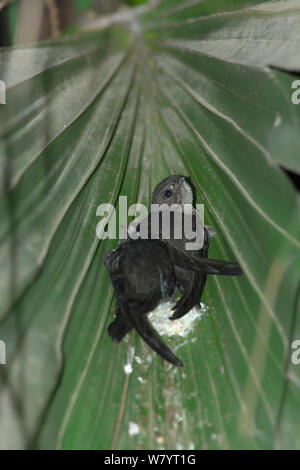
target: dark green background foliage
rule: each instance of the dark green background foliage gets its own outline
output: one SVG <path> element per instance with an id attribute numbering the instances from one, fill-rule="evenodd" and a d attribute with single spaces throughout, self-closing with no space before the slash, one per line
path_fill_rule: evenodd
<path id="1" fill-rule="evenodd" d="M 99 22 L 99 30 L 53 41 L 0 51 L 1 78 L 8 84 L 7 104 L 1 106 L 0 292 L 1 338 L 7 345 L 7 366 L 1 366 L 0 413 L 0 443 L 3 448 L 185 448 L 298 448 L 300 440 L 300 367 L 291 363 L 291 340 L 300 338 L 298 309 L 299 249 L 298 197 L 294 188 L 278 165 L 299 172 L 299 141 L 300 107 L 291 102 L 293 71 L 300 70 L 300 6 L 298 1 L 189 1 L 168 0 L 120 14 L 117 21 Z M 118 206 L 118 195 L 128 195 L 129 204 L 139 201 L 148 204 L 151 191 L 160 179 L 172 173 L 188 174 L 196 188 L 198 203 L 205 203 L 205 222 L 214 227 L 218 236 L 211 242 L 210 257 L 239 261 L 246 275 L 238 279 L 210 277 L 203 299 L 209 308 L 187 338 L 166 340 L 185 363 L 183 371 L 162 363 L 133 332 L 120 346 L 113 344 L 105 330 L 114 313 L 113 293 L 101 256 L 117 242 L 95 238 L 97 205 L 108 201 Z M 133 373 L 126 376 L 123 369 L 134 350 L 140 361 L 133 360 Z M 141 432 L 131 437 L 128 431 L 130 421 L 138 424 Z"/>

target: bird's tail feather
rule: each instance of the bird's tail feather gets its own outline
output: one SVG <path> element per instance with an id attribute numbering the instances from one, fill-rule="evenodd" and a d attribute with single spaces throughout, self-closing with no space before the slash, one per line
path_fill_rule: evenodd
<path id="1" fill-rule="evenodd" d="M 162 357 L 162 358 L 176 366 L 182 367 L 183 365 L 182 361 L 176 357 L 169 347 L 161 340 L 156 331 L 152 326 L 146 316 L 142 314 L 138 315 L 131 313 L 130 309 L 122 303 L 120 303 L 123 313 L 127 315 L 128 319 L 132 325 L 148 345 Z"/>

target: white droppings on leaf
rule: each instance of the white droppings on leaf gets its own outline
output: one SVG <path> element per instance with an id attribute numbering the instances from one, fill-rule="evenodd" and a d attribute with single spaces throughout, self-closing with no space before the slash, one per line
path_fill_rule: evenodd
<path id="1" fill-rule="evenodd" d="M 140 366 L 142 364 L 142 360 L 139 356 L 135 356 L 135 360 Z"/>
<path id="2" fill-rule="evenodd" d="M 183 345 L 184 347 L 187 343 L 188 344 L 189 341 L 187 340 L 183 342 L 180 344 L 176 346 L 174 350 L 177 352 L 179 348 L 180 349 Z"/>
<path id="3" fill-rule="evenodd" d="M 175 412 L 175 416 L 174 416 L 176 421 L 179 422 L 183 421 L 183 417 L 182 414 L 181 414 L 177 412 Z"/>
<path id="4" fill-rule="evenodd" d="M 127 376 L 133 372 L 133 368 L 132 366 L 135 354 L 135 348 L 131 346 L 129 346 L 127 352 L 127 362 L 125 366 L 124 367 L 124 371 Z"/>
<path id="5" fill-rule="evenodd" d="M 132 363 L 133 360 L 135 355 L 135 347 L 130 346 L 128 349 L 128 361 L 130 361 Z"/>
<path id="6" fill-rule="evenodd" d="M 207 311 L 209 308 L 207 305 L 201 302 L 200 303 L 200 311 L 203 313 L 207 312 Z"/>
<path id="7" fill-rule="evenodd" d="M 216 441 L 218 445 L 218 446 L 223 447 L 224 445 L 224 436 L 222 434 L 218 434 L 214 433 L 212 434 L 211 435 L 211 439 Z"/>
<path id="8" fill-rule="evenodd" d="M 152 357 L 149 355 L 147 355 L 146 360 L 147 363 L 150 364 L 152 363 Z"/>
<path id="9" fill-rule="evenodd" d="M 144 383 L 145 381 L 140 375 L 137 379 L 140 383 Z"/>
<path id="10" fill-rule="evenodd" d="M 194 324 L 196 320 L 200 318 L 206 312 L 208 308 L 205 304 L 201 303 L 201 308 L 194 308 L 189 312 L 181 318 L 176 320 L 170 320 L 169 317 L 171 317 L 173 313 L 172 308 L 175 304 L 175 302 L 168 301 L 163 303 L 162 303 L 153 311 L 149 313 L 148 317 L 154 327 L 160 335 L 167 336 L 172 336 L 177 335 L 183 337 L 187 336 L 190 331 L 194 328 Z"/>
<path id="11" fill-rule="evenodd" d="M 133 371 L 132 365 L 128 363 L 124 366 L 124 371 L 126 375 L 128 375 L 132 373 Z"/>
<path id="12" fill-rule="evenodd" d="M 140 430 L 139 426 L 138 424 L 133 422 L 129 422 L 129 429 L 128 431 L 130 436 L 133 436 L 139 434 Z"/>

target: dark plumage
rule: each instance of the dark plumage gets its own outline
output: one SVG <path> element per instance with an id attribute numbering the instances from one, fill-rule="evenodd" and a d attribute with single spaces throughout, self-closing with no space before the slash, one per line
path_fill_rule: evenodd
<path id="1" fill-rule="evenodd" d="M 134 327 L 148 345 L 169 362 L 178 366 L 184 365 L 161 340 L 147 318 L 146 314 L 155 309 L 162 300 L 171 297 L 175 290 L 175 272 L 173 264 L 169 257 L 166 244 L 159 240 L 138 240 L 125 241 L 117 250 L 107 254 L 104 261 L 110 273 L 110 278 L 116 294 L 117 302 L 116 319 L 108 326 L 108 331 L 113 340 L 120 341 Z"/>
<path id="2" fill-rule="evenodd" d="M 162 300 L 172 297 L 177 289 L 182 292 L 182 296 L 173 307 L 174 312 L 170 319 L 175 320 L 180 318 L 200 303 L 208 274 L 229 275 L 241 275 L 242 271 L 238 264 L 219 260 L 208 259 L 208 251 L 210 240 L 210 234 L 207 228 L 202 226 L 203 232 L 203 246 L 196 250 L 186 250 L 186 239 L 174 239 L 174 218 L 170 217 L 171 233 L 170 239 L 162 240 L 163 235 L 159 224 L 159 240 L 147 239 L 128 240 L 120 245 L 117 249 L 105 254 L 104 261 L 108 269 L 117 300 L 116 317 L 113 323 L 109 324 L 108 331 L 113 340 L 120 341 L 134 327 L 150 347 L 172 364 L 179 366 L 184 365 L 162 341 L 147 318 L 147 313 L 155 309 Z M 192 190 L 183 176 L 172 175 L 159 183 L 152 194 L 152 204 L 166 204 L 170 206 L 174 204 L 192 204 L 193 200 Z M 196 227 L 197 214 L 195 210 L 191 215 L 193 228 Z M 149 237 L 151 224 L 149 222 Z"/>

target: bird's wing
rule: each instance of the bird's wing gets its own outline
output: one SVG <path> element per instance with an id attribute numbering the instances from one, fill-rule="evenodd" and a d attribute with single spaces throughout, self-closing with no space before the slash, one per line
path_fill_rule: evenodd
<path id="1" fill-rule="evenodd" d="M 184 269 L 189 269 L 196 272 L 200 271 L 207 274 L 222 275 L 230 275 L 234 276 L 243 274 L 242 270 L 238 263 L 221 260 L 199 257 L 201 256 L 194 256 L 192 251 L 185 251 L 176 249 L 171 243 L 168 243 L 168 247 L 171 259 L 175 266 L 178 266 Z"/>

